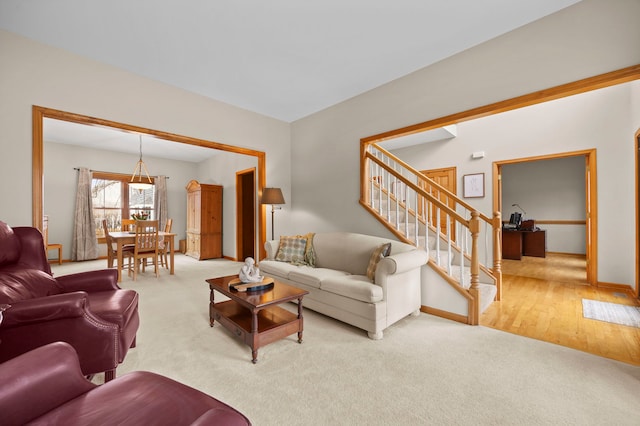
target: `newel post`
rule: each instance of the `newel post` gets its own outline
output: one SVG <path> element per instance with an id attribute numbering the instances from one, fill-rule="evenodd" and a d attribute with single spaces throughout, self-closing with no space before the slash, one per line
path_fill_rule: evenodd
<path id="1" fill-rule="evenodd" d="M 367 157 L 367 153 L 370 149 L 369 145 L 361 141 L 360 164 L 360 185 L 361 201 L 367 205 L 371 205 L 371 194 L 369 190 L 370 186 L 369 165 L 369 161 L 370 161 Z"/>
<path id="2" fill-rule="evenodd" d="M 501 213 L 499 212 L 494 212 L 493 225 L 493 272 L 496 279 L 496 300 L 501 301 L 502 283 L 502 273 L 501 269 L 502 261 L 502 246 L 501 242 L 502 224 Z"/>
<path id="3" fill-rule="evenodd" d="M 469 325 L 478 325 L 479 321 L 480 302 L 479 283 L 479 271 L 480 267 L 479 256 L 478 241 L 480 230 L 480 224 L 479 213 L 476 211 L 472 211 L 469 225 L 469 229 L 472 238 L 471 247 L 471 279 L 469 291 L 474 300 L 472 305 L 469 310 Z"/>

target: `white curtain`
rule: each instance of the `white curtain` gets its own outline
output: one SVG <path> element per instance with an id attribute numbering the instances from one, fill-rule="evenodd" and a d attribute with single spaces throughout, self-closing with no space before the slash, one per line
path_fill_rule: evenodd
<path id="1" fill-rule="evenodd" d="M 78 182 L 76 198 L 74 225 L 72 242 L 71 259 L 75 261 L 98 259 L 98 245 L 93 214 L 91 188 L 92 176 L 91 171 L 87 168 L 80 168 L 78 174 Z"/>
<path id="2" fill-rule="evenodd" d="M 168 218 L 168 204 L 167 199 L 166 176 L 158 176 L 154 178 L 155 190 L 155 199 L 154 201 L 155 205 L 156 217 L 158 220 L 159 226 L 158 230 L 162 231 L 164 230 L 166 222 Z"/>

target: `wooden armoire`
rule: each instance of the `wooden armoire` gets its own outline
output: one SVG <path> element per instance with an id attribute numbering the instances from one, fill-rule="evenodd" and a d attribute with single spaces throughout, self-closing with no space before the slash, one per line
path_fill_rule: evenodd
<path id="1" fill-rule="evenodd" d="M 187 222 L 186 255 L 201 260 L 222 257 L 222 186 L 205 184 L 201 184 L 195 180 L 191 180 L 186 187 L 187 193 Z"/>

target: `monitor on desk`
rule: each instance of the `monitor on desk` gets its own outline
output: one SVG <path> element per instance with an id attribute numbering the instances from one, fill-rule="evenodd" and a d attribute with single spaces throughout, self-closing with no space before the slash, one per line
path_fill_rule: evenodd
<path id="1" fill-rule="evenodd" d="M 518 229 L 521 223 L 522 218 L 522 214 L 518 212 L 515 212 L 511 214 L 509 223 L 504 225 L 505 230 L 506 229 Z"/>
<path id="2" fill-rule="evenodd" d="M 513 214 L 512 212 L 510 219 L 509 224 L 519 226 L 522 220 L 522 214 L 518 212 L 514 212 Z"/>

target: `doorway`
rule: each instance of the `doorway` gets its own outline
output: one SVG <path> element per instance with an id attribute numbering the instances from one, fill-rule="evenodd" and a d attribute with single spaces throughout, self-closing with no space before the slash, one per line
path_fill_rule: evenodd
<path id="1" fill-rule="evenodd" d="M 527 163 L 536 161 L 557 159 L 573 157 L 584 157 L 584 162 L 585 220 L 558 220 L 536 221 L 536 225 L 540 224 L 557 225 L 584 225 L 585 232 L 586 281 L 589 285 L 596 286 L 597 268 L 597 203 L 595 190 L 596 186 L 596 150 L 589 150 L 510 160 L 494 162 L 493 169 L 493 197 L 494 211 L 500 211 L 504 221 L 505 211 L 502 204 L 503 200 L 503 167 L 509 165 Z"/>
<path id="2" fill-rule="evenodd" d="M 457 195 L 457 171 L 456 167 L 450 167 L 437 169 L 423 170 L 420 172 L 432 180 L 439 185 L 447 190 L 451 193 Z M 437 212 L 440 211 L 440 231 L 443 235 L 447 235 L 447 223 L 450 223 L 450 232 L 451 240 L 455 242 L 455 224 L 453 220 L 447 221 L 447 216 L 445 212 L 440 209 L 435 209 L 431 212 L 430 223 L 438 223 L 437 216 Z M 442 202 L 447 203 L 449 207 L 455 210 L 456 206 L 453 198 L 444 194 L 440 194 L 440 190 L 436 187 L 429 185 L 428 181 L 420 180 L 419 185 Z M 418 209 L 419 215 L 422 215 L 423 206 L 419 204 Z"/>
<path id="3" fill-rule="evenodd" d="M 256 158 L 258 164 L 256 172 L 257 188 L 260 193 L 266 185 L 266 156 L 264 152 L 176 134 L 108 120 L 34 105 L 32 110 L 32 226 L 42 230 L 44 209 L 44 144 L 43 137 L 44 119 L 48 118 L 93 126 L 102 126 L 121 130 L 126 132 L 151 135 L 167 141 L 180 144 L 193 145 L 232 153 L 252 156 Z M 261 206 L 259 210 L 259 216 L 257 236 L 259 258 L 264 258 L 266 253 L 263 247 L 266 237 L 266 206 Z"/>
<path id="4" fill-rule="evenodd" d="M 236 172 L 236 232 L 237 260 L 241 261 L 247 257 L 251 257 L 255 259 L 256 245 L 255 231 L 256 217 L 255 213 L 256 199 L 255 177 L 256 171 L 254 168 Z"/>

